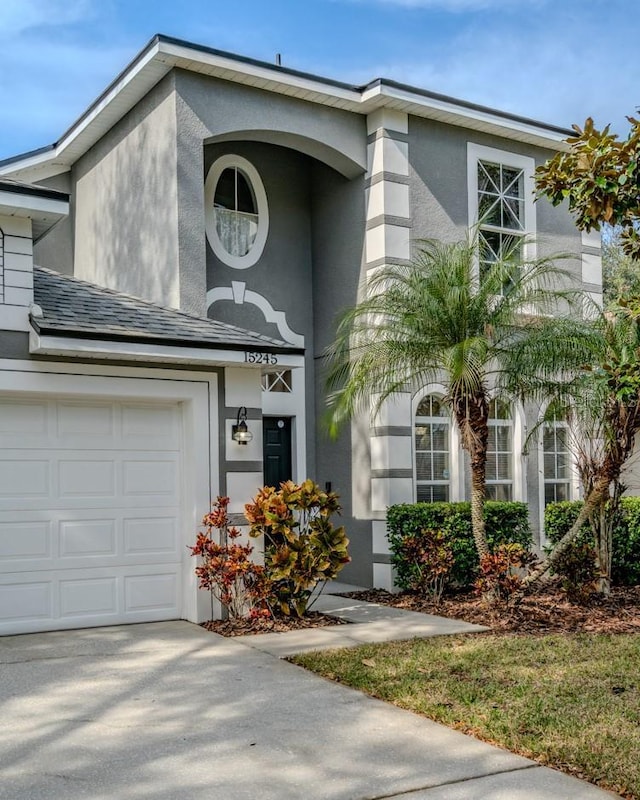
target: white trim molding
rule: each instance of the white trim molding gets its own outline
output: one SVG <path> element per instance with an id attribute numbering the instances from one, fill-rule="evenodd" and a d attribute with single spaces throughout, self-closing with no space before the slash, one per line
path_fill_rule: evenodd
<path id="1" fill-rule="evenodd" d="M 205 226 L 207 238 L 217 258 L 231 268 L 241 270 L 246 269 L 256 264 L 262 254 L 267 238 L 269 226 L 269 219 L 267 198 L 263 183 L 257 170 L 246 158 L 233 154 L 227 154 L 217 159 L 210 168 L 205 181 L 204 199 L 205 205 Z M 256 236 L 248 252 L 243 256 L 239 256 L 229 253 L 219 237 L 214 214 L 214 201 L 216 189 L 221 175 L 227 169 L 236 169 L 244 175 L 254 195 L 258 220 Z"/>
<path id="2" fill-rule="evenodd" d="M 0 396 L 33 397 L 41 396 L 78 398 L 90 400 L 164 402 L 179 403 L 182 410 L 182 430 L 184 442 L 181 525 L 183 532 L 184 555 L 181 559 L 182 597 L 181 618 L 197 623 L 211 616 L 206 593 L 199 591 L 191 560 L 186 547 L 194 539 L 201 514 L 209 507 L 212 496 L 219 492 L 217 406 L 218 400 L 217 375 L 184 371 L 177 371 L 48 362 L 44 363 L 4 359 L 0 363 Z M 48 626 L 36 624 L 31 627 L 35 632 Z M 57 627 L 65 628 L 63 620 Z"/>
<path id="3" fill-rule="evenodd" d="M 459 432 L 450 410 L 447 419 L 449 427 L 449 502 L 456 502 L 463 501 L 465 497 L 465 482 L 464 455 L 461 445 Z M 422 400 L 432 394 L 440 398 L 446 397 L 446 388 L 441 384 L 432 383 L 422 388 L 414 394 L 412 401 L 412 413 L 411 420 L 412 438 L 411 442 L 412 450 L 413 479 L 414 497 L 413 502 L 417 502 L 417 474 L 416 451 L 416 440 L 415 431 L 417 410 Z"/>
<path id="4" fill-rule="evenodd" d="M 285 312 L 276 310 L 264 296 L 254 291 L 246 289 L 246 283 L 233 281 L 230 287 L 216 287 L 207 291 L 207 311 L 214 303 L 222 301 L 232 301 L 238 305 L 248 303 L 257 306 L 263 314 L 266 322 L 275 324 L 283 340 L 290 344 L 302 348 L 304 347 L 304 336 L 294 332 L 288 325 Z"/>
<path id="5" fill-rule="evenodd" d="M 524 257 L 532 260 L 536 255 L 536 244 L 530 238 L 536 235 L 535 186 L 534 182 L 535 160 L 531 157 L 480 145 L 473 142 L 467 142 L 468 223 L 470 228 L 476 228 L 479 222 L 478 211 L 478 163 L 482 161 L 523 170 L 524 188 L 524 213 L 523 234 L 525 238 Z"/>
<path id="6" fill-rule="evenodd" d="M 102 359 L 137 361 L 161 365 L 182 364 L 189 364 L 205 366 L 235 366 L 254 369 L 262 368 L 262 364 L 246 361 L 245 352 L 254 352 L 250 346 L 241 350 L 227 350 L 212 348 L 185 347 L 129 342 L 84 339 L 69 337 L 40 335 L 31 329 L 30 336 L 30 352 L 34 354 L 65 357 L 78 357 Z M 304 363 L 303 355 L 290 354 L 285 351 L 278 354 L 278 366 L 296 368 Z"/>

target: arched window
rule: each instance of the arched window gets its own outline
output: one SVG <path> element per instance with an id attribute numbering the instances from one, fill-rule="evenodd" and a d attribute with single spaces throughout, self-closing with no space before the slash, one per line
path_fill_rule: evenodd
<path id="1" fill-rule="evenodd" d="M 256 264 L 265 246 L 268 230 L 268 211 L 266 194 L 258 172 L 247 159 L 234 155 L 225 155 L 216 160 L 211 167 L 205 181 L 206 227 L 207 238 L 216 256 L 224 263 L 236 269 L 244 269 Z"/>
<path id="2" fill-rule="evenodd" d="M 428 395 L 421 400 L 416 412 L 414 433 L 415 437 L 416 496 L 418 502 L 450 501 L 450 419 L 448 410 L 437 395 Z"/>
<path id="3" fill-rule="evenodd" d="M 513 499 L 513 470 L 514 458 L 513 435 L 513 414 L 510 405 L 499 399 L 495 399 L 490 402 L 488 423 L 489 431 L 486 472 L 486 496 L 488 500 L 509 501 Z"/>
<path id="4" fill-rule="evenodd" d="M 568 443 L 568 427 L 566 422 L 553 420 L 549 422 L 545 422 L 542 428 L 543 472 L 544 488 L 544 506 L 552 502 L 558 502 L 571 499 L 571 456 Z"/>

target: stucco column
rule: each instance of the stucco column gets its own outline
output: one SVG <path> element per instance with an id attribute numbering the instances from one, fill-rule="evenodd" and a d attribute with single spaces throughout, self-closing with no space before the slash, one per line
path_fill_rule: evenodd
<path id="1" fill-rule="evenodd" d="M 381 109 L 368 116 L 368 173 L 366 183 L 366 267 L 368 275 L 380 267 L 405 263 L 410 257 L 411 224 L 409 194 L 408 114 Z M 411 394 L 405 392 L 385 403 L 380 412 L 371 418 L 370 427 L 373 574 L 374 586 L 390 589 L 394 586 L 386 535 L 386 510 L 389 505 L 413 501 L 412 425 Z"/>
<path id="2" fill-rule="evenodd" d="M 583 232 L 581 237 L 582 251 L 582 279 L 583 285 L 587 293 L 596 304 L 601 308 L 603 303 L 602 286 L 602 268 L 601 235 L 599 231 L 593 231 L 589 233 Z"/>
<path id="3" fill-rule="evenodd" d="M 33 285 L 32 220 L 13 216 L 0 216 L 0 327 L 6 330 L 17 330 L 26 331 L 30 330 L 29 318 L 29 309 L 34 300 Z"/>

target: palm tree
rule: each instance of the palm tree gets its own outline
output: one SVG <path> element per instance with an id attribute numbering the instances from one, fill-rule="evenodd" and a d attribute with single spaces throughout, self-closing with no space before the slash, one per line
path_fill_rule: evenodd
<path id="1" fill-rule="evenodd" d="M 478 273 L 478 248 L 473 239 L 451 244 L 428 240 L 420 242 L 414 257 L 408 265 L 383 268 L 368 281 L 366 298 L 342 314 L 333 345 L 327 350 L 330 430 L 335 435 L 339 425 L 361 408 L 370 408 L 371 397 L 375 395 L 374 415 L 388 397 L 438 381 L 446 386 L 445 404 L 449 407 L 470 460 L 472 527 L 479 559 L 488 553 L 483 510 L 485 496 L 489 406 L 492 395 L 518 388 L 511 349 L 517 341 L 528 345 L 520 348 L 517 369 L 535 374 L 541 364 L 557 370 L 567 365 L 573 340 L 579 341 L 575 325 L 568 323 L 567 314 L 577 295 L 568 273 L 558 268 L 550 258 L 518 262 L 522 241 L 518 240 L 503 258 L 484 266 L 481 280 Z M 557 315 L 562 306 L 566 312 L 560 319 Z"/>

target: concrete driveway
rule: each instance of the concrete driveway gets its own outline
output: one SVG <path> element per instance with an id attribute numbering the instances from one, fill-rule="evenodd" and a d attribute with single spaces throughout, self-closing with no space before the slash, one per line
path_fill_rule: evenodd
<path id="1" fill-rule="evenodd" d="M 611 796 L 580 782 L 320 678 L 247 645 L 218 637 L 184 621 L 0 638 L 0 798 L 8 800 L 74 800 L 81 798 L 120 800 L 366 800 L 406 796 L 406 800 L 540 800 L 607 798 Z"/>

